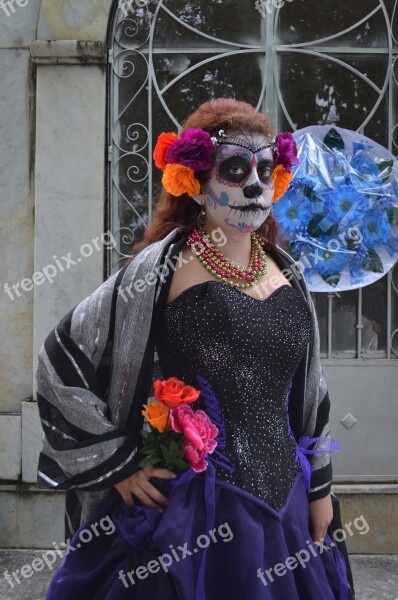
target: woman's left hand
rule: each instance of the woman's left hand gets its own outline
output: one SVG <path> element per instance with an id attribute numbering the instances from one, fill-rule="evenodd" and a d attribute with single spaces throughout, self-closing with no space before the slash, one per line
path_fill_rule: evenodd
<path id="1" fill-rule="evenodd" d="M 333 509 L 331 497 L 331 493 L 321 499 L 309 502 L 309 512 L 311 535 L 314 542 L 319 542 L 323 539 L 327 532 L 328 527 L 333 517 Z"/>

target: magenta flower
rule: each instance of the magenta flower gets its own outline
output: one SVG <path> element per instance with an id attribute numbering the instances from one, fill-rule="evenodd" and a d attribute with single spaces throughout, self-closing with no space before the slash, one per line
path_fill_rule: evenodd
<path id="1" fill-rule="evenodd" d="M 184 435 L 183 444 L 184 452 L 184 456 L 190 467 L 196 472 L 200 472 L 206 470 L 208 462 L 204 460 L 207 454 L 212 453 L 218 444 L 215 440 L 218 434 L 218 429 L 210 420 L 207 414 L 202 410 L 193 411 L 191 407 L 187 405 L 181 405 L 176 408 L 172 409 L 169 416 L 170 424 L 173 430 Z"/>
<path id="2" fill-rule="evenodd" d="M 299 160 L 297 157 L 297 147 L 293 136 L 290 132 L 286 132 L 280 134 L 276 136 L 275 162 L 275 166 L 281 163 L 289 173 L 293 164 L 299 164 Z"/>
<path id="3" fill-rule="evenodd" d="M 186 130 L 168 149 L 164 157 L 168 163 L 176 163 L 191 168 L 195 171 L 206 171 L 211 169 L 213 165 L 213 156 L 214 146 L 210 134 L 200 129 L 192 128 Z"/>

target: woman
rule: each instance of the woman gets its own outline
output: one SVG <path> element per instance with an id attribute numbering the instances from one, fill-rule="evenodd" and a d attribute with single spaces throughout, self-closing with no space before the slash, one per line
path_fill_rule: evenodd
<path id="1" fill-rule="evenodd" d="M 39 484 L 67 491 L 66 522 L 72 547 L 53 579 L 47 598 L 138 599 L 150 598 L 198 600 L 240 599 L 328 600 L 353 598 L 348 560 L 327 533 L 332 533 L 331 452 L 328 419 L 330 402 L 319 359 L 319 335 L 313 303 L 301 271 L 291 257 L 275 244 L 277 227 L 270 210 L 290 181 L 289 169 L 296 160 L 294 143 L 288 133 L 274 139 L 267 119 L 248 104 L 225 98 L 205 103 L 185 121 L 182 135 L 162 134 L 154 151 L 155 164 L 162 169 L 164 190 L 155 210 L 155 215 L 131 261 L 68 314 L 46 340 L 40 352 L 38 367 L 38 403 L 45 435 L 39 465 Z M 181 474 L 153 466 L 141 468 L 142 403 L 151 393 L 155 350 L 163 380 L 173 377 L 202 391 L 194 409 L 204 410 L 218 424 L 218 451 L 207 456 L 207 468 L 196 473 L 191 469 Z M 115 530 L 100 536 L 99 523 L 110 516 Z M 86 537 L 95 526 L 97 534 Z"/>

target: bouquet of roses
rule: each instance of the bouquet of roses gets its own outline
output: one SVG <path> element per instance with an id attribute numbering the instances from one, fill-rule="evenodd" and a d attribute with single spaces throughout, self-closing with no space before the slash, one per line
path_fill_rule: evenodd
<path id="1" fill-rule="evenodd" d="M 155 380 L 153 384 L 154 388 L 154 399 L 150 399 L 144 404 L 142 413 L 147 420 L 141 433 L 145 444 L 140 451 L 144 456 L 139 465 L 140 467 L 153 466 L 175 470 L 185 470 L 190 468 L 197 472 L 206 471 L 207 465 L 206 456 L 214 451 L 217 446 L 216 438 L 219 431 L 203 410 L 193 410 L 190 405 L 199 398 L 201 391 L 174 377 L 170 377 L 166 380 Z"/>

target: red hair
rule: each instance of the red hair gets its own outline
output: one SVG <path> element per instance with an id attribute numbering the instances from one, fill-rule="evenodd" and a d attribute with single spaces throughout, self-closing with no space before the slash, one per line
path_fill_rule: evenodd
<path id="1" fill-rule="evenodd" d="M 199 128 L 210 132 L 214 130 L 223 129 L 225 133 L 238 132 L 260 133 L 267 136 L 272 136 L 273 134 L 268 118 L 248 103 L 232 99 L 220 98 L 204 103 L 186 119 L 183 125 L 183 130 L 191 128 Z M 182 227 L 189 233 L 196 225 L 196 221 L 201 208 L 195 200 L 186 194 L 178 197 L 172 195 L 163 189 L 154 210 L 153 219 L 146 229 L 142 241 L 135 243 L 131 252 L 135 255 L 147 246 L 165 237 L 176 227 Z M 256 230 L 264 239 L 267 248 L 267 241 L 272 248 L 279 232 L 276 221 L 270 213 L 264 223 Z"/>

